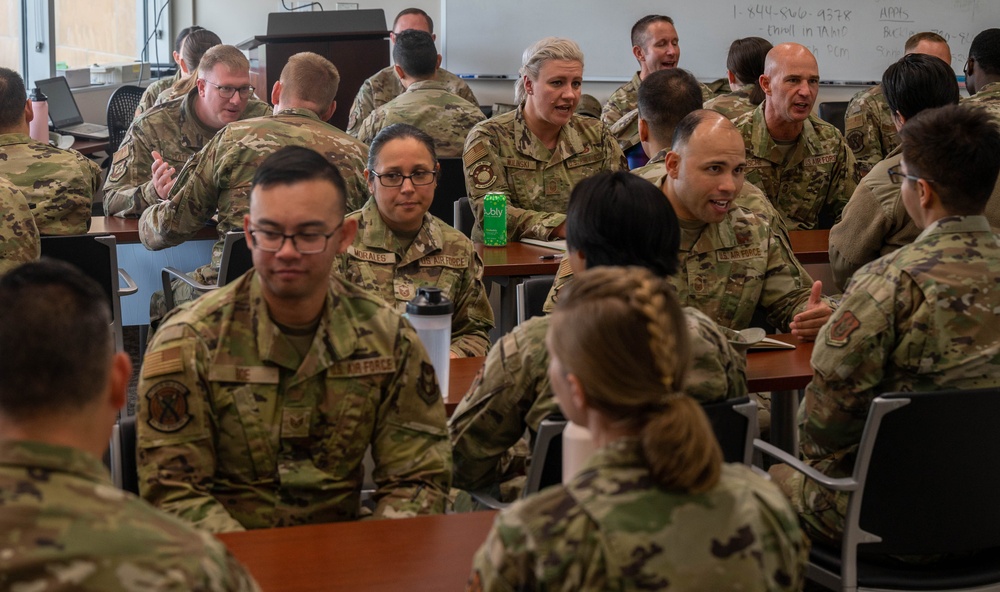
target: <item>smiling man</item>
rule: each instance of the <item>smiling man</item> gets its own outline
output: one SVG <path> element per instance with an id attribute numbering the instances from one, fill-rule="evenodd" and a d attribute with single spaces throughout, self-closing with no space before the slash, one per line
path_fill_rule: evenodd
<path id="1" fill-rule="evenodd" d="M 840 131 L 811 113 L 818 94 L 819 74 L 816 59 L 806 47 L 791 42 L 775 46 L 767 55 L 764 74 L 759 79 L 767 99 L 754 110 L 742 116 L 735 122 L 745 142 L 746 156 L 746 180 L 763 190 L 784 219 L 787 230 L 805 230 L 831 227 L 838 218 L 861 177 L 853 155 Z"/>

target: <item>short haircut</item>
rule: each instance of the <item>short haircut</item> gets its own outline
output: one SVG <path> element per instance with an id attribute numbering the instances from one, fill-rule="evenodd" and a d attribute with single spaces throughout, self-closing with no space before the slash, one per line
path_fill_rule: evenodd
<path id="1" fill-rule="evenodd" d="M 193 26 L 182 28 L 175 37 L 174 50 L 180 54 L 185 39 L 193 32 L 204 29 L 200 26 L 194 25 Z"/>
<path id="2" fill-rule="evenodd" d="M 715 111 L 704 109 L 700 109 L 690 113 L 681 120 L 677 125 L 675 129 L 671 144 L 673 150 L 677 150 L 688 142 L 698 126 L 707 119 L 710 118 L 720 121 L 729 121 L 726 117 Z M 736 127 L 730 122 L 732 129 L 736 130 Z"/>
<path id="3" fill-rule="evenodd" d="M 922 111 L 906 122 L 900 132 L 903 159 L 910 174 L 930 180 L 947 212 L 952 215 L 977 215 L 983 212 L 1000 173 L 1000 130 L 996 122 L 983 107 L 969 105 L 950 105 Z"/>
<path id="4" fill-rule="evenodd" d="M 632 45 L 645 49 L 648 43 L 648 36 L 647 31 L 650 25 L 659 22 L 674 25 L 672 17 L 660 15 L 647 15 L 638 20 L 632 27 L 630 36 Z"/>
<path id="5" fill-rule="evenodd" d="M 703 108 L 703 99 L 699 83 L 691 73 L 679 68 L 651 72 L 640 84 L 637 94 L 639 116 L 649 124 L 651 136 L 659 143 L 664 145 L 668 144 L 678 122 L 691 112 Z"/>
<path id="6" fill-rule="evenodd" d="M 979 68 L 990 74 L 1000 74 L 1000 28 L 991 28 L 980 32 L 973 40 L 969 52 L 969 57 L 973 59 Z"/>
<path id="7" fill-rule="evenodd" d="M 394 140 L 411 138 L 420 142 L 429 152 L 433 160 L 437 161 L 436 152 L 433 138 L 423 131 L 412 125 L 404 123 L 396 123 L 383 128 L 376 136 L 370 145 L 367 165 L 368 171 L 374 171 L 377 165 L 380 152 L 387 143 Z"/>
<path id="8" fill-rule="evenodd" d="M 300 52 L 290 57 L 281 72 L 280 79 L 282 86 L 282 92 L 303 101 L 315 104 L 321 111 L 325 111 L 334 101 L 339 88 L 340 77 L 338 69 L 328 59 L 313 52 Z"/>
<path id="9" fill-rule="evenodd" d="M 671 276 L 677 272 L 680 232 L 678 220 L 669 202 L 658 188 L 648 181 L 627 171 L 603 171 L 579 182 L 572 191 L 567 208 L 566 229 L 567 246 L 570 250 L 582 252 L 589 268 L 599 266 L 640 266 L 650 270 L 659 277 Z"/>
<path id="10" fill-rule="evenodd" d="M 417 30 L 408 30 L 400 33 L 396 36 L 396 41 L 393 50 L 393 60 L 410 77 L 421 79 L 428 79 L 433 77 L 436 71 L 438 54 L 431 34 Z"/>
<path id="11" fill-rule="evenodd" d="M 73 412 L 94 401 L 107 385 L 115 346 L 111 326 L 112 319 L 108 296 L 99 285 L 74 266 L 62 261 L 44 258 L 17 267 L 0 279 L 0 412 L 13 419 L 29 419 L 52 413 Z"/>
<path id="12" fill-rule="evenodd" d="M 201 62 L 207 51 L 216 46 L 223 45 L 220 37 L 213 32 L 199 27 L 197 30 L 191 32 L 184 41 L 181 51 L 181 58 L 187 67 L 189 72 L 194 73 L 198 71 Z M 196 85 L 197 77 L 192 75 L 178 81 L 174 86 L 174 96 L 184 95 L 191 91 Z"/>
<path id="13" fill-rule="evenodd" d="M 0 129 L 9 129 L 23 124 L 25 116 L 25 106 L 27 99 L 26 87 L 23 80 L 19 73 L 7 68 L 0 67 Z"/>
<path id="14" fill-rule="evenodd" d="M 883 92 L 892 113 L 899 112 L 904 118 L 909 119 L 924 109 L 939 107 L 959 103 L 959 90 L 955 74 L 951 67 L 939 58 L 930 55 L 910 53 L 905 55 L 886 69 L 881 80 Z"/>
<path id="15" fill-rule="evenodd" d="M 768 40 L 758 37 L 748 37 L 734 40 L 731 44 L 727 58 L 727 68 L 740 83 L 747 84 L 753 84 L 754 88 L 749 97 L 750 102 L 755 105 L 759 105 L 765 99 L 765 94 L 759 83 L 760 76 L 764 73 L 766 56 L 773 46 Z"/>
<path id="16" fill-rule="evenodd" d="M 289 185 L 312 180 L 325 180 L 335 187 L 339 196 L 338 204 L 340 214 L 345 213 L 347 190 L 346 183 L 337 168 L 320 154 L 308 148 L 300 146 L 287 146 L 279 149 L 264 159 L 255 171 L 251 186 L 251 202 L 253 198 L 253 189 L 258 187 L 267 188 L 277 185 Z"/>
<path id="17" fill-rule="evenodd" d="M 522 64 L 515 87 L 515 103 L 519 105 L 525 101 L 527 95 L 524 82 L 524 75 L 537 81 L 542 65 L 551 60 L 577 61 L 583 66 L 584 60 L 583 52 L 575 42 L 569 39 L 554 37 L 546 37 L 526 48 L 522 55 Z"/>
<path id="18" fill-rule="evenodd" d="M 398 13 L 393 22 L 393 32 L 397 24 L 401 17 L 409 15 L 418 15 L 422 17 L 426 20 L 428 27 L 428 31 L 433 35 L 433 20 L 424 10 L 417 8 L 410 7 L 403 10 Z"/>
<path id="19" fill-rule="evenodd" d="M 229 69 L 234 72 L 249 72 L 249 62 L 243 53 L 235 47 L 230 45 L 216 45 L 204 53 L 198 66 L 198 76 L 202 78 L 209 72 L 213 70 L 216 65 L 223 64 Z"/>
<path id="20" fill-rule="evenodd" d="M 908 38 L 904 45 L 904 51 L 909 52 L 913 51 L 920 42 L 925 41 L 944 44 L 947 45 L 947 40 L 937 33 L 929 32 L 918 32 Z"/>

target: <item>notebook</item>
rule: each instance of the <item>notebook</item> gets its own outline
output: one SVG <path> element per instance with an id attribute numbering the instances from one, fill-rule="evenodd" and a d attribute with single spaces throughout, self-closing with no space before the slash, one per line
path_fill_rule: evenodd
<path id="1" fill-rule="evenodd" d="M 106 140 L 110 136 L 106 126 L 84 122 L 74 97 L 64 76 L 58 77 L 36 81 L 35 86 L 47 97 L 50 122 L 55 131 L 81 138 L 97 140 Z"/>

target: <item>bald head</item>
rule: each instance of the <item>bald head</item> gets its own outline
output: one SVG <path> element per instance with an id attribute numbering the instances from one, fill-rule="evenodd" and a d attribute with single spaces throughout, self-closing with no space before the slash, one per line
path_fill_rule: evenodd
<path id="1" fill-rule="evenodd" d="M 782 43 L 769 50 L 765 60 L 765 71 L 760 80 L 761 86 L 765 93 L 766 99 L 764 113 L 769 133 L 775 140 L 788 141 L 795 140 L 801 132 L 805 121 L 811 113 L 818 94 L 819 75 L 817 61 L 811 52 L 804 46 L 794 43 Z"/>
<path id="2" fill-rule="evenodd" d="M 667 154 L 665 165 L 667 174 L 662 189 L 681 220 L 717 223 L 723 220 L 744 183 L 745 151 L 743 139 L 733 123 L 718 112 L 701 109 L 690 113 L 680 121 L 675 132 L 672 150 Z"/>
<path id="3" fill-rule="evenodd" d="M 705 109 L 698 109 L 685 116 L 677 125 L 673 136 L 672 147 L 675 151 L 682 151 L 693 138 L 697 139 L 709 136 L 734 134 L 740 145 L 743 145 L 742 139 L 733 122 L 717 111 Z"/>
<path id="4" fill-rule="evenodd" d="M 791 64 L 803 63 L 804 64 L 811 64 L 813 69 L 818 72 L 818 65 L 815 57 L 807 47 L 796 43 L 782 43 L 772 48 L 767 54 L 765 60 L 765 76 L 773 76 L 779 69 L 786 68 Z"/>

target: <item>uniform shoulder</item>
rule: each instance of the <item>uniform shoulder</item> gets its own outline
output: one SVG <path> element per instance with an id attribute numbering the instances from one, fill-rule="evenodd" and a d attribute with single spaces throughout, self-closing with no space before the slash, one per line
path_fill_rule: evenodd
<path id="1" fill-rule="evenodd" d="M 825 121 L 814 114 L 810 114 L 808 120 L 812 126 L 814 133 L 820 138 L 825 141 L 847 144 L 841 131 L 834 125 Z"/>

